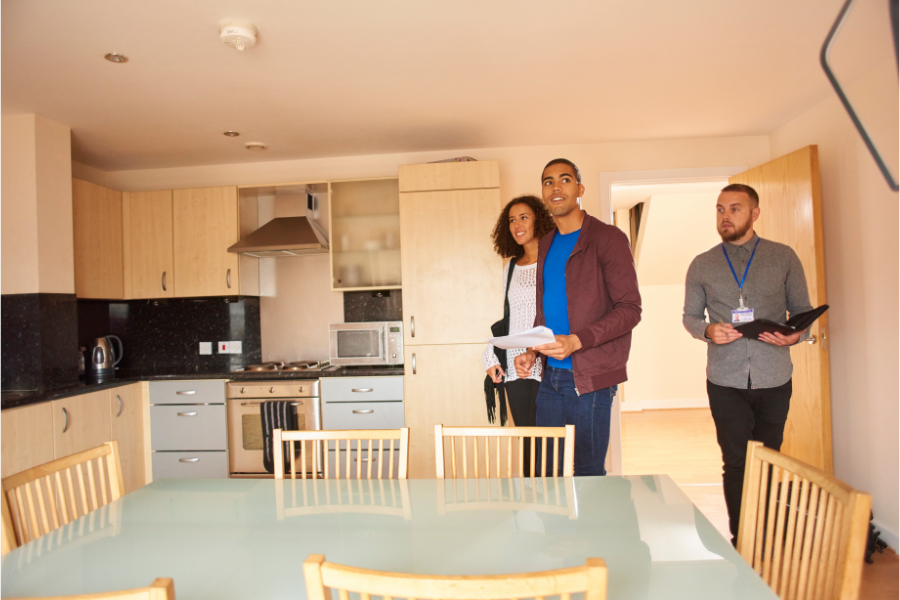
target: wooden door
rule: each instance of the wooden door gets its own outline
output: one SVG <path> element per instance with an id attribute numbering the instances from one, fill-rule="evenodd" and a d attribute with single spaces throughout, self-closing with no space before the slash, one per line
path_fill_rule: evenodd
<path id="1" fill-rule="evenodd" d="M 110 440 L 110 431 L 109 390 L 102 391 L 51 401 L 54 448 L 54 458 L 60 458 L 101 445 Z"/>
<path id="2" fill-rule="evenodd" d="M 400 193 L 400 220 L 401 262 L 403 281 L 404 340 L 406 345 L 465 343 L 484 343 L 490 335 L 490 325 L 502 317 L 502 261 L 493 248 L 491 232 L 502 207 L 499 189 L 483 189 Z"/>
<path id="3" fill-rule="evenodd" d="M 144 400 L 141 390 L 148 387 L 145 382 L 109 389 L 109 407 L 111 430 L 111 440 L 117 440 L 123 476 L 125 494 L 145 485 L 145 460 L 149 444 L 145 437 L 145 427 L 149 430 L 149 414 L 144 414 Z M 149 413 L 149 404 L 146 405 Z"/>
<path id="4" fill-rule="evenodd" d="M 0 455 L 0 477 L 6 477 L 53 460 L 54 454 L 51 403 L 47 402 L 28 406 L 8 409 L 2 412 L 2 429 Z"/>
<path id="5" fill-rule="evenodd" d="M 137 299 L 174 297 L 173 215 L 172 194 L 171 190 L 143 192 L 125 192 L 123 203 L 123 216 L 125 236 L 126 278 L 125 284 L 127 297 Z"/>
<path id="6" fill-rule="evenodd" d="M 761 212 L 754 229 L 761 237 L 785 244 L 794 249 L 803 264 L 812 306 L 816 307 L 827 303 L 826 295 L 819 170 L 816 146 L 809 146 L 729 178 L 730 182 L 750 185 L 759 192 Z M 829 370 L 827 339 L 828 313 L 815 322 L 810 330 L 812 344 L 802 342 L 790 349 L 793 366 L 793 394 L 781 452 L 833 474 Z"/>
<path id="7" fill-rule="evenodd" d="M 405 346 L 404 383 L 405 423 L 410 429 L 409 478 L 435 478 L 434 425 L 441 424 L 452 426 L 489 426 L 487 415 L 483 386 L 485 375 L 481 361 L 484 344 L 456 344 L 452 345 Z"/>
<path id="8" fill-rule="evenodd" d="M 113 299 L 124 299 L 122 193 L 117 191 L 77 179 L 72 179 L 72 194 L 75 292 L 78 298 Z"/>
<path id="9" fill-rule="evenodd" d="M 173 194 L 173 206 L 175 273 L 175 295 L 180 297 L 236 295 L 240 293 L 238 266 L 238 254 L 227 252 L 227 248 L 239 240 L 237 189 L 233 187 L 197 189 L 175 190 Z"/>

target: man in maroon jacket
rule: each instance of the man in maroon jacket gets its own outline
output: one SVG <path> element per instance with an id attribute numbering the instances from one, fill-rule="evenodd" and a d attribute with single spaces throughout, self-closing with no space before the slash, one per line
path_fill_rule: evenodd
<path id="1" fill-rule="evenodd" d="M 581 209 L 581 198 L 584 192 L 579 169 L 568 159 L 555 159 L 546 166 L 542 175 L 543 200 L 554 219 L 557 228 L 541 238 L 538 257 L 535 325 L 545 325 L 554 331 L 556 341 L 530 349 L 514 360 L 519 377 L 527 376 L 539 353 L 544 363 L 542 383 L 537 397 L 536 426 L 575 425 L 574 475 L 605 475 L 605 461 L 608 448 L 612 399 L 618 384 L 626 381 L 626 366 L 631 344 L 631 332 L 640 320 L 641 302 L 632 254 L 626 236 L 617 228 L 601 222 Z M 561 448 L 558 456 L 561 466 L 563 453 Z"/>

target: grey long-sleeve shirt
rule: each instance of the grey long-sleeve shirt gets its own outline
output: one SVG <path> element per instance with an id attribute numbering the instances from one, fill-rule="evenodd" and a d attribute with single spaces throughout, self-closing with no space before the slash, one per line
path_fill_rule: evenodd
<path id="1" fill-rule="evenodd" d="M 784 385 L 792 376 L 792 366 L 789 347 L 781 347 L 744 337 L 724 345 L 715 344 L 705 337 L 705 330 L 710 323 L 732 323 L 732 311 L 739 307 L 740 288 L 719 245 L 695 257 L 687 272 L 683 324 L 694 337 L 708 344 L 707 378 L 713 383 L 722 386 L 745 389 L 750 379 L 754 388 L 769 388 Z M 798 256 L 789 246 L 761 238 L 755 235 L 744 245 L 724 244 L 739 281 L 742 277 L 758 238 L 759 244 L 747 275 L 743 290 L 745 308 L 754 308 L 754 318 L 786 322 L 786 311 L 793 315 L 811 310 L 805 274 Z"/>

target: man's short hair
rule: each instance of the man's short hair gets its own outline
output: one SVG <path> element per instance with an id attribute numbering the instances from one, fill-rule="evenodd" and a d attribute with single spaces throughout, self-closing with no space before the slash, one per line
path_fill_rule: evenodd
<path id="1" fill-rule="evenodd" d="M 551 160 L 544 168 L 542 172 L 551 166 L 557 164 L 564 164 L 570 166 L 574 170 L 574 174 L 576 178 L 578 184 L 582 184 L 582 179 L 580 171 L 576 165 L 571 161 L 567 159 L 563 158 L 556 158 L 558 159 Z"/>
<path id="2" fill-rule="evenodd" d="M 755 208 L 759 206 L 759 195 L 755 189 L 748 185 L 736 183 L 734 184 L 730 184 L 721 190 L 721 192 L 739 192 L 744 193 L 750 198 L 751 208 Z"/>

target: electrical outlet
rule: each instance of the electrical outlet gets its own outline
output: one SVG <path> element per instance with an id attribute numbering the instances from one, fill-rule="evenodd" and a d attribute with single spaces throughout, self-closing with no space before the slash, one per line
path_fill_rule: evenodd
<path id="1" fill-rule="evenodd" d="M 212 355 L 212 342 L 199 342 L 199 355 Z"/>
<path id="2" fill-rule="evenodd" d="M 231 353 L 234 354 L 242 354 L 242 341 L 231 341 L 230 343 Z"/>
<path id="3" fill-rule="evenodd" d="M 231 343 L 227 341 L 221 341 L 217 343 L 217 350 L 218 354 L 231 354 Z"/>

